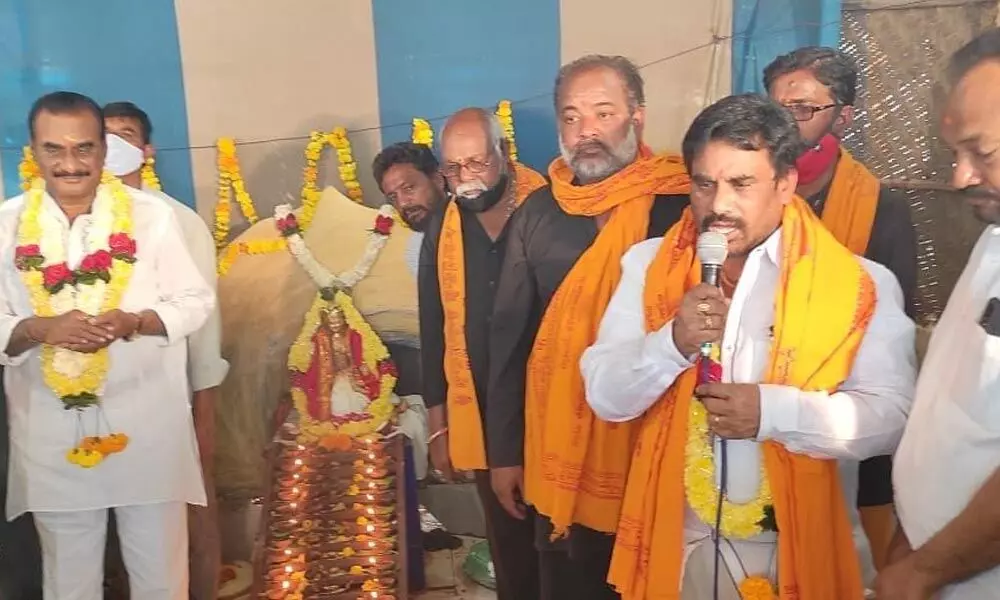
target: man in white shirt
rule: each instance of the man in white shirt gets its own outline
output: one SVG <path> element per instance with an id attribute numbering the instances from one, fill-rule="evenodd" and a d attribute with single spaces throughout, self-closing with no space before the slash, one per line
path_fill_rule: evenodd
<path id="1" fill-rule="evenodd" d="M 208 507 L 190 507 L 191 555 L 191 597 L 195 600 L 216 600 L 221 562 L 221 545 L 219 537 L 214 479 L 214 414 L 218 390 L 228 371 L 228 364 L 221 356 L 221 317 L 217 306 L 204 325 L 188 338 L 188 374 L 192 392 L 193 416 L 208 500 Z M 108 146 L 105 168 L 133 189 L 140 189 L 160 198 L 170 206 L 178 220 L 186 247 L 203 278 L 215 289 L 217 281 L 214 240 L 205 223 L 195 211 L 160 190 L 157 181 L 143 181 L 143 168 L 148 164 L 151 168 L 155 150 L 152 144 L 153 125 L 147 114 L 131 102 L 113 102 L 103 108 Z"/>
<path id="2" fill-rule="evenodd" d="M 637 244 L 622 258 L 623 277 L 603 318 L 597 340 L 580 360 L 590 406 L 605 421 L 624 422 L 645 416 L 631 467 L 610 580 L 625 597 L 646 598 L 654 591 L 681 587 L 684 600 L 717 598 L 736 599 L 752 593 L 745 586 L 779 586 L 783 596 L 815 600 L 853 600 L 863 595 L 859 555 L 869 554 L 855 504 L 858 461 L 894 450 L 909 408 L 915 374 L 914 325 L 905 315 L 900 287 L 887 269 L 850 253 L 831 236 L 796 193 L 795 159 L 802 144 L 794 120 L 783 108 L 767 98 L 749 95 L 726 98 L 699 114 L 684 139 L 684 158 L 692 180 L 691 208 L 667 236 Z M 693 246 L 700 230 L 724 233 L 729 247 L 718 288 L 701 283 Z M 722 383 L 699 385 L 694 362 L 703 344 L 716 344 Z M 712 535 L 720 522 L 723 536 L 715 549 Z"/>
<path id="3" fill-rule="evenodd" d="M 900 526 L 890 553 L 890 566 L 880 573 L 877 585 L 878 600 L 977 600 L 1000 597 L 1000 361 L 1000 182 L 1000 164 L 995 157 L 1000 143 L 1000 113 L 995 109 L 1000 91 L 1000 30 L 992 29 L 954 54 L 950 67 L 951 90 L 942 121 L 942 136 L 955 153 L 954 186 L 965 191 L 976 216 L 987 224 L 933 334 L 917 386 L 915 404 L 895 459 L 894 480 Z"/>
<path id="4" fill-rule="evenodd" d="M 215 296 L 186 251 L 175 215 L 162 201 L 110 177 L 101 183 L 106 149 L 102 111 L 92 100 L 75 93 L 57 92 L 38 99 L 29 116 L 32 148 L 43 175 L 41 184 L 0 206 L 0 353 L 10 416 L 10 460 L 7 517 L 33 512 L 42 547 L 46 600 L 96 600 L 102 597 L 103 566 L 108 510 L 114 508 L 133 597 L 154 600 L 180 600 L 188 594 L 186 504 L 206 504 L 189 404 L 186 338 L 203 325 L 215 304 Z"/>

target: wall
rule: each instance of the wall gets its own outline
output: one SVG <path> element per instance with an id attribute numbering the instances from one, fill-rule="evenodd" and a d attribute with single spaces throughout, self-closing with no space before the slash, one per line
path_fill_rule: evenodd
<path id="1" fill-rule="evenodd" d="M 690 119 L 705 103 L 729 91 L 731 0 L 619 0 L 610 18 L 608 4 L 593 0 L 508 0 L 498 3 L 451 0 L 298 0 L 294 3 L 234 0 L 106 0 L 99 4 L 65 0 L 0 0 L 0 127 L 2 172 L 7 193 L 17 190 L 17 165 L 27 134 L 23 121 L 32 100 L 48 90 L 67 88 L 90 94 L 100 101 L 130 99 L 149 111 L 156 125 L 160 175 L 168 192 L 194 205 L 209 220 L 216 195 L 214 140 L 221 136 L 235 137 L 249 190 L 264 216 L 278 203 L 298 201 L 305 137 L 314 129 L 348 128 L 368 201 L 380 198 L 369 173 L 372 158 L 386 144 L 408 138 L 412 117 L 429 118 L 438 130 L 448 114 L 465 105 L 493 105 L 500 99 L 513 100 L 520 155 L 528 164 L 543 170 L 557 151 L 551 91 L 558 66 L 588 52 L 621 53 L 641 64 L 647 81 L 648 141 L 657 149 L 676 148 Z M 329 155 L 320 181 L 337 183 L 337 172 Z"/>
<path id="2" fill-rule="evenodd" d="M 752 92 L 763 92 L 762 75 L 764 68 L 776 57 L 800 47 L 817 45 L 837 48 L 840 40 L 841 0 L 733 0 L 733 45 L 732 88 L 735 93 Z"/>
<path id="3" fill-rule="evenodd" d="M 166 147 L 188 147 L 188 124 L 173 0 L 102 0 L 99 4 L 74 0 L 0 0 L 0 135 L 5 189 L 9 194 L 18 190 L 18 162 L 28 135 L 25 119 L 34 100 L 45 93 L 60 89 L 77 91 L 91 96 L 100 103 L 130 99 L 143 107 L 155 123 L 157 144 Z M 179 198 L 189 201 L 193 198 L 190 160 L 187 151 L 165 154 L 158 168 L 173 193 Z"/>
<path id="4" fill-rule="evenodd" d="M 731 33 L 732 0 L 700 0 L 696 2 L 658 2 L 647 0 L 616 0 L 613 11 L 625 17 L 613 26 L 607 16 L 608 4 L 603 0 L 561 0 L 561 55 L 564 63 L 590 53 L 619 54 L 627 56 L 643 67 L 647 101 L 646 141 L 657 149 L 680 150 L 680 143 L 689 124 L 700 110 L 730 92 L 730 46 L 727 38 Z"/>

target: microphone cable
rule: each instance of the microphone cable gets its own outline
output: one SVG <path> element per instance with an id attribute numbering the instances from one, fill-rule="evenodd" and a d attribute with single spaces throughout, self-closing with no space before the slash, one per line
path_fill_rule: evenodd
<path id="1" fill-rule="evenodd" d="M 719 452 L 721 479 L 719 487 L 719 495 L 716 510 L 714 544 L 714 571 L 713 600 L 720 600 L 720 591 L 719 589 L 721 573 L 721 544 L 722 540 L 721 527 L 723 512 L 724 499 L 726 494 L 728 475 L 727 452 L 727 440 L 720 436 L 720 454 Z"/>

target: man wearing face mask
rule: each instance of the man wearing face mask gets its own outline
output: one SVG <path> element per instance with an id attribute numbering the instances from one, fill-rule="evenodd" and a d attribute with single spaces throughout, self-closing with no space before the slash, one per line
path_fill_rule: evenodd
<path id="1" fill-rule="evenodd" d="M 214 480 L 214 414 L 218 388 L 227 374 L 228 364 L 221 356 L 221 321 L 217 306 L 204 325 L 188 338 L 188 371 L 192 394 L 192 410 L 208 500 L 207 507 L 190 507 L 189 521 L 191 552 L 191 598 L 198 600 L 215 600 L 221 559 Z M 131 102 L 113 102 L 103 108 L 108 150 L 104 166 L 127 185 L 158 197 L 170 206 L 180 225 L 186 246 L 204 280 L 215 289 L 216 277 L 214 241 L 205 223 L 196 212 L 160 190 L 155 183 L 143 180 L 142 167 L 151 164 L 155 151 L 152 145 L 152 124 L 147 114 Z"/>
<path id="2" fill-rule="evenodd" d="M 680 157 L 656 156 L 642 143 L 645 99 L 642 78 L 635 65 L 624 57 L 591 55 L 563 66 L 556 80 L 554 94 L 562 155 L 549 166 L 551 186 L 538 191 L 514 216 L 494 311 L 490 348 L 490 380 L 487 409 L 488 454 L 494 488 L 506 510 L 518 518 L 535 520 L 543 600 L 618 598 L 605 581 L 632 449 L 634 428 L 628 424 L 609 424 L 596 419 L 585 400 L 578 359 L 596 337 L 599 320 L 621 275 L 620 259 L 631 244 L 659 235 L 676 222 L 687 203 L 690 184 Z"/>
<path id="3" fill-rule="evenodd" d="M 897 278 L 903 291 L 907 315 L 914 316 L 914 299 L 917 277 L 916 241 L 907 200 L 900 193 L 881 187 L 878 179 L 838 143 L 852 123 L 858 73 L 849 57 L 831 48 L 806 47 L 779 57 L 764 70 L 764 83 L 770 95 L 791 112 L 806 143 L 806 150 L 796 161 L 798 176 L 797 193 L 804 198 L 835 237 L 850 250 L 888 268 Z M 859 474 L 858 502 L 867 535 L 871 543 L 875 563 L 867 567 L 867 579 L 874 577 L 873 567 L 882 567 L 895 524 L 892 506 L 891 457 L 882 455 L 863 462 Z"/>
<path id="4" fill-rule="evenodd" d="M 504 510 L 491 488 L 483 423 L 490 401 L 488 396 L 490 324 L 496 286 L 508 238 L 508 221 L 529 194 L 546 185 L 544 177 L 509 158 L 507 142 L 497 117 L 477 108 L 466 108 L 452 115 L 441 136 L 443 174 L 455 196 L 442 213 L 432 216 L 425 235 L 419 270 L 419 301 L 424 384 L 423 397 L 429 412 L 431 463 L 446 481 L 453 478 L 453 469 L 473 472 L 485 515 L 487 534 L 496 577 L 499 600 L 530 600 L 538 598 L 538 568 L 531 522 L 515 519 Z M 497 440 L 496 444 L 509 444 L 511 440 Z"/>

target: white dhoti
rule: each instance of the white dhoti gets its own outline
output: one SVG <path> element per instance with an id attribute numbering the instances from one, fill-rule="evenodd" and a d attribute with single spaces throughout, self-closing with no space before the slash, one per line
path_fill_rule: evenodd
<path id="1" fill-rule="evenodd" d="M 121 550 L 129 579 L 130 596 L 138 600 L 186 600 L 188 596 L 188 557 L 187 508 L 184 503 L 174 502 L 114 508 Z M 108 520 L 107 509 L 102 510 L 33 513 L 41 544 L 43 565 L 43 591 L 45 600 L 103 600 L 104 559 Z"/>

